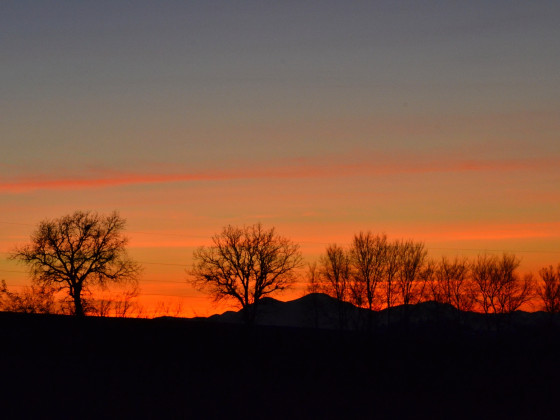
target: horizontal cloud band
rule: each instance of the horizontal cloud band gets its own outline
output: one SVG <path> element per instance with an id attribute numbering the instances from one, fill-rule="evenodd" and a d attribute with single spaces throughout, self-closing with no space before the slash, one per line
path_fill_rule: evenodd
<path id="1" fill-rule="evenodd" d="M 557 167 L 552 160 L 542 159 L 479 161 L 475 160 L 436 162 L 423 162 L 419 160 L 405 159 L 398 163 L 361 162 L 355 163 L 334 163 L 334 159 L 314 160 L 300 160 L 283 165 L 269 166 L 262 165 L 258 166 L 249 165 L 245 168 L 184 173 L 121 173 L 110 170 L 72 176 L 51 176 L 29 175 L 0 180 L 0 192 L 19 193 L 37 190 L 77 190 L 87 188 L 100 188 L 131 185 L 154 184 L 184 182 L 231 180 L 246 179 L 278 179 L 323 178 L 401 174 L 461 172 L 502 172 L 547 169 Z"/>

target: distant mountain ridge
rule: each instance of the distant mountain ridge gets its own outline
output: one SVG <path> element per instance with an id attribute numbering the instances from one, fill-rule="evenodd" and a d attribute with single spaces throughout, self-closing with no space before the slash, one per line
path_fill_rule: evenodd
<path id="1" fill-rule="evenodd" d="M 297 299 L 286 302 L 267 297 L 259 302 L 255 324 L 265 326 L 274 326 L 308 328 L 356 330 L 365 330 L 369 328 L 386 328 L 390 325 L 407 323 L 412 326 L 433 326 L 454 324 L 476 330 L 491 328 L 497 323 L 512 326 L 527 326 L 552 322 L 558 323 L 558 317 L 542 312 L 529 313 L 521 311 L 517 311 L 511 314 L 487 315 L 474 312 L 461 312 L 451 305 L 430 301 L 407 306 L 401 305 L 379 311 L 370 311 L 347 302 L 341 302 L 330 296 L 320 293 L 312 293 Z M 244 310 L 230 311 L 208 317 L 208 321 L 239 324 L 244 323 Z"/>

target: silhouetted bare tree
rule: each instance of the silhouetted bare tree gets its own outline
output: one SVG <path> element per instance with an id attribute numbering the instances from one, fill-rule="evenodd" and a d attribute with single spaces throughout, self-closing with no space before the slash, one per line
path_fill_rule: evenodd
<path id="1" fill-rule="evenodd" d="M 355 235 L 350 250 L 350 261 L 353 267 L 352 288 L 353 301 L 358 306 L 362 306 L 366 305 L 369 310 L 373 310 L 377 294 L 377 288 L 383 280 L 384 276 L 387 253 L 387 239 L 386 235 L 374 235 L 370 232 L 365 233 L 361 232 Z"/>
<path id="2" fill-rule="evenodd" d="M 470 290 L 471 286 L 470 281 L 470 265 L 468 259 L 457 257 L 451 261 L 445 257 L 443 257 L 436 266 L 434 272 L 434 282 L 431 287 L 433 299 L 439 302 L 450 304 L 462 311 L 469 311 L 473 309 L 474 303 L 474 297 Z"/>
<path id="3" fill-rule="evenodd" d="M 495 256 L 485 254 L 478 256 L 472 267 L 473 292 L 476 300 L 485 314 L 498 312 L 496 306 L 499 283 L 495 281 L 495 268 L 497 261 Z"/>
<path id="4" fill-rule="evenodd" d="M 425 287 L 424 298 L 429 301 L 434 301 L 440 303 L 444 303 L 444 298 L 437 279 L 436 272 L 439 264 L 432 259 L 427 259 L 425 268 L 423 272 L 423 279 L 425 283 Z"/>
<path id="5" fill-rule="evenodd" d="M 78 211 L 58 219 L 42 221 L 31 237 L 31 243 L 20 248 L 16 248 L 10 257 L 28 265 L 34 282 L 39 285 L 58 287 L 67 291 L 73 303 L 75 316 L 83 317 L 85 313 L 82 295 L 89 287 L 95 285 L 104 287 L 111 282 L 126 282 L 135 283 L 141 267 L 126 255 L 127 238 L 122 235 L 126 222 L 115 212 L 109 215 L 100 215 L 96 213 Z"/>
<path id="6" fill-rule="evenodd" d="M 324 293 L 324 288 L 322 284 L 321 285 L 321 280 L 317 262 L 312 263 L 308 264 L 307 277 L 307 285 L 305 290 L 305 294 L 314 294 L 312 298 L 310 318 L 314 327 L 317 328 L 319 327 L 320 312 L 321 314 L 317 293 Z"/>
<path id="7" fill-rule="evenodd" d="M 55 289 L 47 285 L 37 285 L 25 286 L 21 292 L 14 292 L 9 290 L 4 279 L 0 284 L 0 310 L 11 312 L 37 313 L 49 314 L 58 312 L 55 296 L 56 292 Z"/>
<path id="8" fill-rule="evenodd" d="M 531 275 L 527 275 L 522 278 L 515 272 L 521 262 L 515 255 L 504 253 L 501 257 L 486 255 L 480 255 L 472 266 L 472 278 L 477 296 L 477 300 L 481 307 L 484 313 L 510 313 L 516 310 L 531 299 L 533 287 L 533 280 Z"/>
<path id="9" fill-rule="evenodd" d="M 408 327 L 410 312 L 410 305 L 417 303 L 422 298 L 425 284 L 426 284 L 422 275 L 425 267 L 427 252 L 423 243 L 407 240 L 409 241 L 401 241 L 397 247 L 397 253 L 398 269 L 395 279 L 396 290 L 400 301 L 404 307 L 404 323 Z"/>
<path id="10" fill-rule="evenodd" d="M 403 305 L 408 306 L 417 302 L 421 298 L 423 290 L 422 289 L 424 283 L 419 281 L 426 262 L 427 252 L 423 243 L 409 240 L 400 243 L 398 255 L 399 269 L 397 273 L 396 280 L 397 291 L 400 299 Z"/>
<path id="11" fill-rule="evenodd" d="M 116 298 L 113 303 L 113 313 L 115 317 L 122 317 L 120 318 L 130 317 L 133 313 L 137 313 L 137 314 L 141 312 L 141 308 L 139 304 L 135 299 L 140 293 L 138 286 L 133 288 L 129 288 L 118 294 Z"/>
<path id="12" fill-rule="evenodd" d="M 387 244 L 384 268 L 384 280 L 385 286 L 384 291 L 387 310 L 387 323 L 390 324 L 391 320 L 391 308 L 395 302 L 396 286 L 396 276 L 400 269 L 400 253 L 401 241 L 395 241 Z"/>
<path id="13" fill-rule="evenodd" d="M 556 269 L 551 265 L 540 270 L 539 275 L 541 279 L 541 283 L 537 289 L 537 293 L 542 301 L 545 311 L 551 313 L 556 313 L 560 312 L 560 265 L 559 263 Z"/>
<path id="14" fill-rule="evenodd" d="M 366 329 L 371 330 L 373 326 L 374 315 L 373 310 L 378 309 L 381 305 L 381 297 L 378 290 L 384 279 L 386 259 L 387 257 L 387 238 L 385 234 L 378 235 L 374 235 L 370 232 L 361 232 L 354 236 L 350 249 L 350 260 L 352 268 L 351 285 L 351 293 L 352 301 L 356 306 L 369 308 L 366 321 Z"/>
<path id="15" fill-rule="evenodd" d="M 524 304 L 531 300 L 534 294 L 534 279 L 532 273 L 527 273 L 522 276 L 516 273 L 512 273 L 514 275 L 505 282 L 498 295 L 499 309 L 501 313 L 511 313 L 519 309 Z"/>
<path id="16" fill-rule="evenodd" d="M 395 241 L 388 244 L 385 265 L 385 274 L 384 279 L 386 284 L 385 287 L 385 294 L 386 306 L 389 310 L 395 303 L 396 285 L 395 287 L 396 277 L 399 270 L 399 263 L 400 241 Z"/>
<path id="17" fill-rule="evenodd" d="M 119 291 L 111 291 L 111 293 L 103 293 L 98 296 L 90 301 L 91 308 L 90 312 L 98 316 L 105 317 L 110 317 L 108 316 L 123 318 L 132 316 L 134 313 L 138 313 L 140 309 L 138 302 L 135 301 L 136 297 L 139 295 L 140 291 L 137 285 L 131 285 L 128 287 L 124 287 Z"/>
<path id="18" fill-rule="evenodd" d="M 339 323 L 341 328 L 346 327 L 346 316 L 343 302 L 347 302 L 350 296 L 350 285 L 351 269 L 349 256 L 345 249 L 335 244 L 332 244 L 327 247 L 325 255 L 320 256 L 320 274 L 322 283 L 323 283 L 325 292 L 338 300 Z"/>
<path id="19" fill-rule="evenodd" d="M 153 318 L 160 317 L 177 317 L 181 314 L 183 310 L 183 306 L 182 302 L 178 301 L 173 302 L 167 301 L 159 301 L 156 305 L 151 315 Z"/>
<path id="20" fill-rule="evenodd" d="M 194 263 L 191 273 L 193 277 L 192 282 L 197 289 L 209 292 L 215 300 L 232 299 L 238 302 L 244 311 L 248 324 L 254 321 L 259 301 L 264 297 L 287 288 L 295 281 L 295 269 L 302 266 L 302 257 L 298 245 L 286 238 L 277 235 L 274 228 L 266 229 L 259 223 L 251 226 L 241 227 L 226 226 L 221 233 L 212 237 L 213 245 L 208 247 L 202 247 L 196 250 L 193 255 Z"/>
<path id="21" fill-rule="evenodd" d="M 320 279 L 320 274 L 317 266 L 317 262 L 313 262 L 308 264 L 307 269 L 307 284 L 305 294 L 316 293 L 323 293 L 323 288 Z"/>

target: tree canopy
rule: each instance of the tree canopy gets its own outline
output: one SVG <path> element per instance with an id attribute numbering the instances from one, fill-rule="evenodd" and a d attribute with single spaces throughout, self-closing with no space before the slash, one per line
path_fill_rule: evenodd
<path id="1" fill-rule="evenodd" d="M 73 302 L 75 316 L 85 316 L 83 294 L 90 286 L 97 285 L 105 288 L 109 282 L 136 282 L 141 267 L 127 256 L 126 247 L 128 240 L 123 234 L 125 220 L 116 212 L 106 215 L 85 211 L 78 211 L 54 220 L 43 220 L 31 236 L 31 242 L 14 250 L 10 258 L 24 263 L 28 266 L 34 282 L 40 285 L 56 285 L 60 290 L 66 289 Z"/>
<path id="2" fill-rule="evenodd" d="M 224 228 L 221 233 L 212 237 L 213 244 L 208 247 L 201 247 L 194 252 L 193 258 L 192 281 L 196 288 L 210 293 L 216 300 L 227 299 L 232 299 L 238 302 L 245 311 L 249 322 L 253 320 L 259 300 L 264 297 L 283 290 L 290 286 L 295 279 L 294 270 L 302 265 L 302 259 L 299 246 L 288 239 L 277 235 L 274 228 L 267 229 L 259 223 L 250 226 L 238 227 L 229 225 Z"/>

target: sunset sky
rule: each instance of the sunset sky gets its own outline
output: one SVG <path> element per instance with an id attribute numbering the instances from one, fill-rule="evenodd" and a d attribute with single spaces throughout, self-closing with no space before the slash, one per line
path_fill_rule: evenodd
<path id="1" fill-rule="evenodd" d="M 185 315 L 207 315 L 219 310 L 187 284 L 185 269 L 191 265 L 193 247 L 204 245 L 226 224 L 243 225 L 260 221 L 300 244 L 307 261 L 314 261 L 328 243 L 348 243 L 357 231 L 386 232 L 389 237 L 423 240 L 432 256 L 511 251 L 520 255 L 524 272 L 560 262 L 560 3 L 556 1 L 289 1 L 273 2 L 251 1 L 1 1 L 0 5 L 0 278 L 15 288 L 30 282 L 23 266 L 5 260 L 13 246 L 25 243 L 39 221 L 82 210 L 117 211 L 127 220 L 131 255 L 146 267 L 140 282 L 146 299 L 183 303 Z"/>

